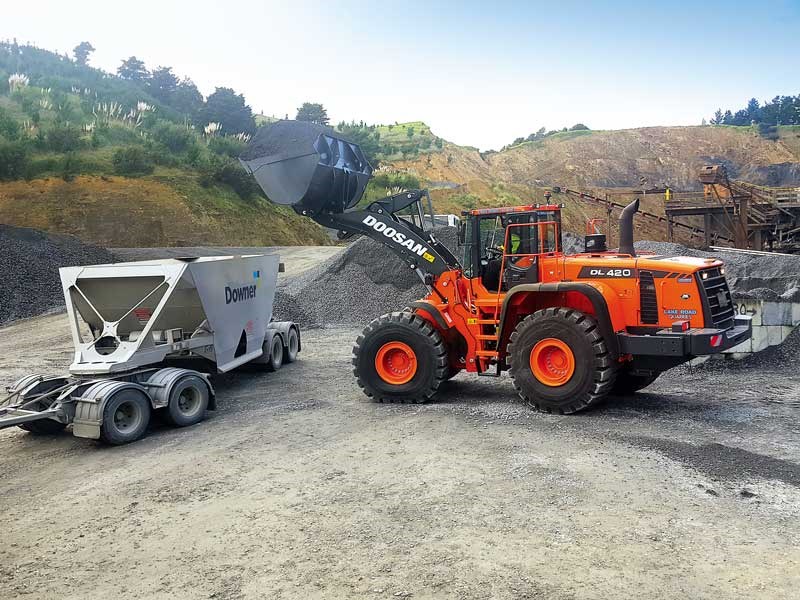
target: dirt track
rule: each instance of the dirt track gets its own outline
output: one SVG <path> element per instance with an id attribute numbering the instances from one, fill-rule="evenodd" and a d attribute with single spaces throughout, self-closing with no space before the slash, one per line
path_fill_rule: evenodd
<path id="1" fill-rule="evenodd" d="M 800 373 L 669 373 L 648 392 L 575 417 L 537 415 L 514 401 L 510 381 L 457 376 L 435 403 L 422 406 L 373 405 L 363 398 L 350 375 L 349 352 L 354 329 L 307 331 L 302 360 L 272 375 L 241 371 L 217 379 L 221 409 L 200 425 L 180 431 L 157 425 L 145 440 L 114 449 L 64 435 L 44 440 L 16 430 L 2 431 L 0 586 L 3 597 L 58 598 L 460 598 L 794 598 L 800 582 L 800 467 L 799 431 Z M 60 372 L 71 359 L 64 315 L 54 315 L 0 329 L 0 383 L 5 385 L 27 368 Z"/>

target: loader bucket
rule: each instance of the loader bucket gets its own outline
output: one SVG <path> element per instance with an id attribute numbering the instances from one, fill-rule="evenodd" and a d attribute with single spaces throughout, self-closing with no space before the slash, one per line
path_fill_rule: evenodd
<path id="1" fill-rule="evenodd" d="M 341 213 L 357 204 L 363 194 L 372 170 L 358 145 L 350 142 L 330 128 L 302 121 L 282 120 L 259 130 L 239 159 L 242 164 L 254 177 L 269 199 L 277 204 L 290 205 L 298 214 Z"/>

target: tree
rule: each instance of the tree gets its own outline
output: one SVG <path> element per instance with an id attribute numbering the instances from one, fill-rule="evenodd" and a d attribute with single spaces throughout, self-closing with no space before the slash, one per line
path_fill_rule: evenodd
<path id="1" fill-rule="evenodd" d="M 73 50 L 76 62 L 80 65 L 87 65 L 89 55 L 96 50 L 92 45 L 92 44 L 86 41 L 83 41 L 74 48 Z"/>
<path id="2" fill-rule="evenodd" d="M 374 167 L 378 167 L 378 154 L 381 150 L 380 134 L 374 127 L 370 127 L 353 122 L 349 123 L 342 121 L 337 126 L 337 130 L 343 134 L 345 138 L 354 143 L 358 144 L 370 164 Z"/>
<path id="3" fill-rule="evenodd" d="M 709 121 L 713 125 L 718 125 L 722 124 L 723 120 L 723 114 L 720 108 L 715 111 L 714 117 Z"/>
<path id="4" fill-rule="evenodd" d="M 327 126 L 329 123 L 329 118 L 326 110 L 321 103 L 313 103 L 305 102 L 298 110 L 296 117 L 296 120 L 301 121 L 305 121 Z"/>
<path id="5" fill-rule="evenodd" d="M 757 122 L 760 121 L 760 104 L 756 98 L 751 98 L 748 102 L 745 110 L 746 112 L 746 116 L 748 121 L 753 121 Z"/>
<path id="6" fill-rule="evenodd" d="M 255 132 L 256 126 L 252 110 L 246 103 L 243 95 L 237 94 L 232 88 L 217 87 L 214 92 L 207 98 L 206 103 L 200 112 L 200 119 L 202 123 L 219 122 L 224 134 L 233 134 L 241 132 L 251 134 Z"/>
<path id="7" fill-rule="evenodd" d="M 203 97 L 192 80 L 188 78 L 184 78 L 177 86 L 171 100 L 171 106 L 177 110 L 187 115 L 192 121 L 196 121 L 199 113 L 203 107 Z M 206 123 L 194 123 L 198 125 L 203 125 Z"/>
<path id="8" fill-rule="evenodd" d="M 581 123 L 578 123 L 574 125 L 568 130 L 573 131 L 578 131 L 580 130 L 587 131 L 591 129 L 585 125 Z"/>
<path id="9" fill-rule="evenodd" d="M 413 126 L 409 126 L 411 127 L 407 127 L 406 132 L 408 139 L 412 139 L 415 131 Z"/>
<path id="10" fill-rule="evenodd" d="M 152 72 L 151 76 L 148 82 L 148 86 L 153 97 L 165 103 L 169 104 L 174 93 L 176 92 L 178 84 L 178 79 L 173 73 L 171 67 L 166 67 L 160 66 Z"/>
<path id="11" fill-rule="evenodd" d="M 132 56 L 123 61 L 117 71 L 118 76 L 124 79 L 135 82 L 143 83 L 148 79 L 149 73 L 144 62 L 138 59 L 134 56 Z"/>

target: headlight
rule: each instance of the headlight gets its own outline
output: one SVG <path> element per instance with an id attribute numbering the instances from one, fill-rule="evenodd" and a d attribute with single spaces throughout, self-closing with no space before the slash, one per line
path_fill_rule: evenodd
<path id="1" fill-rule="evenodd" d="M 725 275 L 725 268 L 721 266 L 719 270 L 721 275 Z"/>
<path id="2" fill-rule="evenodd" d="M 706 280 L 708 277 L 708 273 L 706 272 L 702 272 L 701 274 L 701 278 L 704 280 Z"/>

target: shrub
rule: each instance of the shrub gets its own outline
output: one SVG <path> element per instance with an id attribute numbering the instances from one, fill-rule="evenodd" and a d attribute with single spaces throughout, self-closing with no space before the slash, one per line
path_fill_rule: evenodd
<path id="1" fill-rule="evenodd" d="M 154 165 L 148 154 L 143 148 L 134 146 L 122 148 L 114 153 L 112 160 L 114 167 L 116 173 L 122 175 L 143 175 L 152 173 L 154 169 Z"/>
<path id="2" fill-rule="evenodd" d="M 214 183 L 218 183 L 230 186 L 241 198 L 246 200 L 261 193 L 261 189 L 249 173 L 244 170 L 240 165 L 231 159 L 212 156 L 209 160 L 203 161 L 199 168 L 201 185 L 207 187 Z"/>
<path id="3" fill-rule="evenodd" d="M 8 140 L 15 140 L 19 138 L 20 128 L 18 122 L 9 115 L 0 107 L 0 135 Z"/>
<path id="4" fill-rule="evenodd" d="M 152 129 L 153 138 L 173 152 L 184 152 L 196 143 L 196 135 L 190 130 L 185 127 L 164 121 L 159 121 Z"/>
<path id="5" fill-rule="evenodd" d="M 21 141 L 15 142 L 0 142 L 0 180 L 10 180 L 19 179 L 25 176 L 28 165 L 28 155 L 27 146 Z"/>
<path id="6" fill-rule="evenodd" d="M 80 130 L 74 127 L 61 125 L 57 125 L 46 132 L 46 146 L 49 150 L 62 153 L 75 151 L 80 149 L 82 145 L 81 134 Z"/>
<path id="7" fill-rule="evenodd" d="M 81 160 L 72 152 L 66 153 L 62 162 L 61 175 L 62 179 L 68 182 L 73 180 L 76 174 L 78 174 L 81 170 Z"/>
<path id="8" fill-rule="evenodd" d="M 208 144 L 209 149 L 216 154 L 227 156 L 231 158 L 237 158 L 244 150 L 247 144 L 240 140 L 230 137 L 224 136 L 226 137 L 215 137 L 211 138 Z"/>

